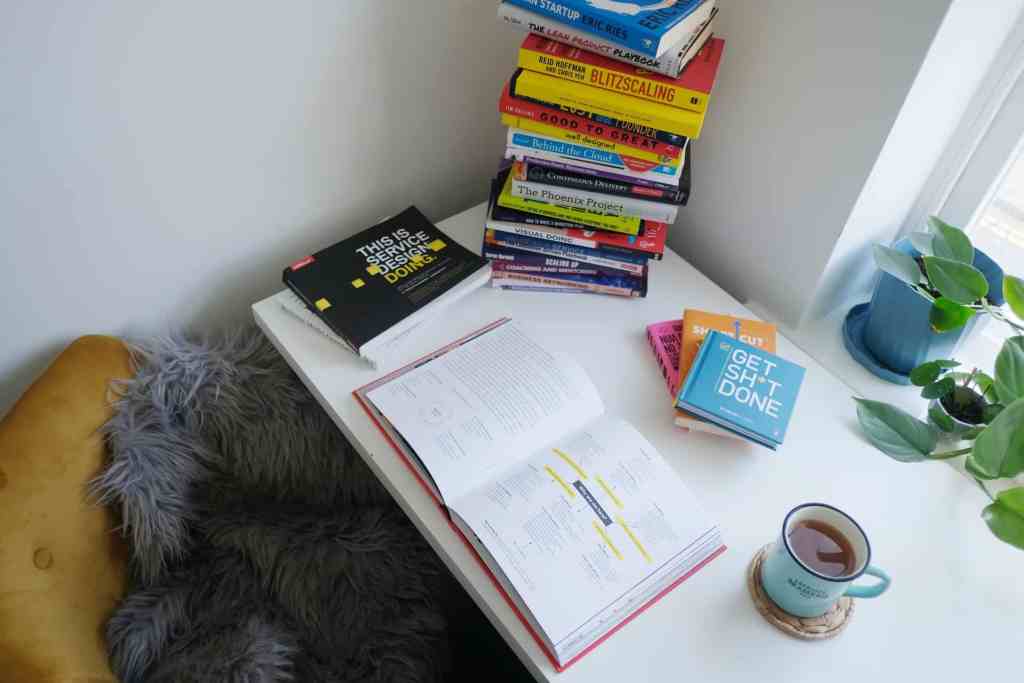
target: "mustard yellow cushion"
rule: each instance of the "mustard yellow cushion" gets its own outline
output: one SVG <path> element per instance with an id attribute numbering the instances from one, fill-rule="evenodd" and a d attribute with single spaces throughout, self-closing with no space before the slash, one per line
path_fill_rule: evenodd
<path id="1" fill-rule="evenodd" d="M 61 354 L 0 423 L 0 679 L 7 683 L 106 683 L 116 681 L 108 666 L 103 636 L 103 627 L 123 592 L 127 552 L 120 535 L 113 531 L 117 524 L 112 514 L 87 502 L 86 485 L 105 464 L 105 448 L 97 429 L 111 416 L 108 388 L 111 379 L 131 377 L 130 356 L 121 341 L 107 337 L 91 336 L 78 339 Z"/>

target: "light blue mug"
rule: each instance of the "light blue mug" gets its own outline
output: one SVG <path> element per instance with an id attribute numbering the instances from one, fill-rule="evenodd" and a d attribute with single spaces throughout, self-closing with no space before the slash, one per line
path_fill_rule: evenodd
<path id="1" fill-rule="evenodd" d="M 790 511 L 785 518 L 779 538 L 767 552 L 761 567 L 761 581 L 766 594 L 783 610 L 793 615 L 806 618 L 820 616 L 829 611 L 840 597 L 873 598 L 883 594 L 891 583 L 889 576 L 879 568 L 870 565 L 871 549 L 867 536 L 859 525 L 851 517 L 835 507 L 819 503 L 807 503 L 799 506 Z M 828 576 L 812 569 L 797 556 L 790 544 L 790 534 L 796 524 L 815 521 L 826 524 L 843 534 L 850 544 L 854 555 L 854 571 L 841 576 Z M 870 586 L 852 586 L 853 582 L 864 574 L 877 577 L 880 581 Z"/>

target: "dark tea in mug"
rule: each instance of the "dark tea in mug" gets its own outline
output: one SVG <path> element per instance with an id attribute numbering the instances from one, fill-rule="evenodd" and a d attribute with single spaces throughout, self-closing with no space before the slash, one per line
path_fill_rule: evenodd
<path id="1" fill-rule="evenodd" d="M 825 522 L 814 520 L 803 520 L 793 524 L 788 536 L 789 544 L 794 554 L 805 566 L 822 575 L 832 577 L 842 577 L 853 573 L 856 569 L 857 561 L 851 542 L 837 529 Z"/>

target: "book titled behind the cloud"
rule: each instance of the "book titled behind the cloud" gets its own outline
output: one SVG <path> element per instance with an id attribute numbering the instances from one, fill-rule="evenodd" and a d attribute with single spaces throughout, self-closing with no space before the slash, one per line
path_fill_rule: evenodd
<path id="1" fill-rule="evenodd" d="M 714 329 L 705 339 L 678 396 L 677 406 L 772 449 L 782 444 L 805 372 L 800 366 Z"/>
<path id="2" fill-rule="evenodd" d="M 355 235 L 294 263 L 283 271 L 283 281 L 303 302 L 311 314 L 316 316 L 352 350 L 375 365 L 382 360 L 381 354 L 389 342 L 464 295 L 485 284 L 490 276 L 490 266 L 486 260 L 466 249 L 436 227 L 414 206 L 401 213 Z"/>

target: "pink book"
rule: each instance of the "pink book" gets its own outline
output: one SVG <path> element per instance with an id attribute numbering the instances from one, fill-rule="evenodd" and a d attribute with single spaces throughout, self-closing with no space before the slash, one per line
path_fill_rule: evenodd
<path id="1" fill-rule="evenodd" d="M 675 384 L 678 377 L 678 373 L 681 342 L 682 320 L 676 319 L 652 324 L 647 326 L 647 338 L 665 379 L 669 394 L 674 398 L 675 394 Z"/>

